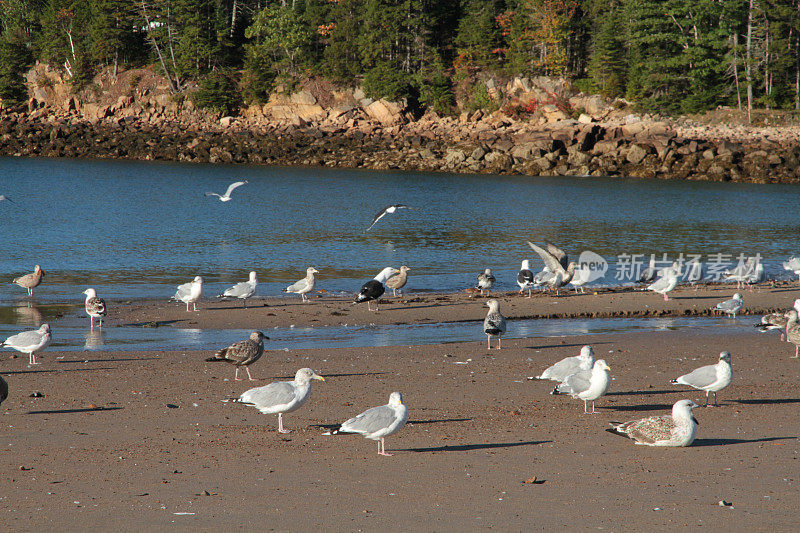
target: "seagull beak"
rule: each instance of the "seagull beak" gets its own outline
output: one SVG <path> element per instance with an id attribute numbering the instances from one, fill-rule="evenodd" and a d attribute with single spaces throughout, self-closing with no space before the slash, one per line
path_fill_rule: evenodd
<path id="1" fill-rule="evenodd" d="M 315 374 L 313 377 L 315 378 L 313 379 L 317 379 L 324 382 L 325 380 L 325 378 L 321 376 Z"/>

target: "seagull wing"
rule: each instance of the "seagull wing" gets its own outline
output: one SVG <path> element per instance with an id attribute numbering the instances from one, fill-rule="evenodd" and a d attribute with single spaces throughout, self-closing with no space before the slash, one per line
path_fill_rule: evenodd
<path id="1" fill-rule="evenodd" d="M 387 211 L 390 206 L 388 206 L 376 214 L 372 221 L 372 222 L 369 227 L 364 231 L 369 231 L 378 221 L 379 220 L 386 215 L 388 211 Z"/>
<path id="2" fill-rule="evenodd" d="M 224 196 L 230 197 L 234 189 L 247 183 L 249 183 L 246 181 L 239 181 L 233 183 L 229 185 Z"/>
<path id="3" fill-rule="evenodd" d="M 565 274 L 565 270 L 562 266 L 558 259 L 549 252 L 529 241 L 528 240 L 528 245 L 537 253 L 544 262 L 545 266 L 549 268 L 551 272 Z"/>
<path id="4" fill-rule="evenodd" d="M 568 268 L 568 254 L 561 249 L 551 243 L 547 242 L 546 245 L 547 251 L 556 258 L 565 270 Z"/>
<path id="5" fill-rule="evenodd" d="M 205 196 L 216 196 L 221 198 L 223 196 L 217 193 L 211 192 L 207 192 L 206 191 Z"/>

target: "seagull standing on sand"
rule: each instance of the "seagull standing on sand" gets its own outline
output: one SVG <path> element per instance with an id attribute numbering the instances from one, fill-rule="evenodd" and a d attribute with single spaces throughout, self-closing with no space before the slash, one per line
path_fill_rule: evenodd
<path id="1" fill-rule="evenodd" d="M 292 430 L 284 429 L 282 422 L 282 414 L 295 411 L 305 404 L 309 397 L 312 389 L 312 379 L 325 381 L 324 377 L 317 375 L 311 368 L 303 368 L 298 370 L 293 381 L 274 382 L 262 387 L 253 388 L 246 391 L 237 399 L 232 401 L 254 406 L 261 412 L 265 414 L 278 414 L 278 433 L 288 433 Z"/>
<path id="2" fill-rule="evenodd" d="M 393 296 L 397 297 L 397 291 L 401 289 L 406 285 L 408 277 L 407 273 L 410 269 L 404 265 L 400 267 L 399 272 L 391 277 L 386 281 L 386 287 L 391 288 L 393 292 Z"/>
<path id="3" fill-rule="evenodd" d="M 529 241 L 528 245 L 540 256 L 548 270 L 555 275 L 547 279 L 546 283 L 556 289 L 556 295 L 558 295 L 558 289 L 567 284 L 572 280 L 577 264 L 573 262 L 568 262 L 568 257 L 566 253 L 554 245 L 547 243 L 547 250 L 544 249 Z"/>
<path id="4" fill-rule="evenodd" d="M 528 299 L 530 298 L 533 285 L 534 285 L 534 275 L 530 268 L 530 263 L 527 259 L 522 261 L 520 270 L 517 277 L 517 283 L 520 288 L 519 293 L 521 295 L 526 288 L 529 293 Z"/>
<path id="5" fill-rule="evenodd" d="M 490 308 L 484 321 L 484 331 L 487 335 L 487 349 L 491 350 L 491 337 L 495 336 L 498 340 L 497 349 L 501 349 L 501 336 L 506 332 L 506 320 L 499 310 L 499 302 L 495 299 L 489 299 L 485 305 Z"/>
<path id="6" fill-rule="evenodd" d="M 485 271 L 477 276 L 477 286 L 480 290 L 482 296 L 485 291 L 491 292 L 491 288 L 496 280 L 492 273 L 491 269 L 487 268 Z"/>
<path id="7" fill-rule="evenodd" d="M 378 311 L 378 301 L 385 291 L 384 283 L 392 276 L 398 272 L 397 270 L 391 267 L 386 267 L 373 279 L 364 284 L 353 302 L 358 303 L 366 301 L 368 305 L 368 310 L 372 310 L 370 302 L 374 300 L 376 303 L 376 307 L 374 311 Z"/>
<path id="8" fill-rule="evenodd" d="M 669 300 L 667 293 L 673 290 L 677 286 L 678 282 L 677 272 L 671 268 L 666 268 L 663 276 L 647 287 L 647 289 L 663 295 L 665 302 Z"/>
<path id="9" fill-rule="evenodd" d="M 719 303 L 715 306 L 714 310 L 719 310 L 730 315 L 735 319 L 737 312 L 742 309 L 743 305 L 743 301 L 742 297 L 740 293 L 735 293 L 732 298 Z"/>
<path id="10" fill-rule="evenodd" d="M 761 333 L 775 329 L 781 330 L 781 341 L 785 340 L 785 330 L 788 322 L 787 311 L 768 314 L 762 317 L 761 322 L 754 325 Z M 795 300 L 793 307 L 793 309 L 800 313 L 800 298 Z"/>
<path id="11" fill-rule="evenodd" d="M 46 323 L 41 325 L 39 329 L 30 331 L 26 331 L 9 337 L 4 341 L 3 346 L 9 347 L 21 352 L 29 354 L 29 364 L 33 365 L 40 364 L 35 361 L 35 352 L 44 349 L 49 343 L 51 339 L 50 327 Z"/>
<path id="12" fill-rule="evenodd" d="M 731 353 L 724 351 L 719 354 L 719 361 L 717 364 L 704 366 L 670 381 L 671 384 L 682 384 L 690 386 L 696 389 L 706 391 L 706 401 L 705 406 L 708 406 L 709 395 L 712 391 L 714 394 L 714 406 L 717 406 L 717 393 L 729 385 L 732 379 Z"/>
<path id="13" fill-rule="evenodd" d="M 732 271 L 726 271 L 723 275 L 724 278 L 729 281 L 737 281 L 737 290 L 745 283 L 746 283 L 752 272 L 755 267 L 756 257 L 748 257 L 744 262 L 740 262 Z"/>
<path id="14" fill-rule="evenodd" d="M 249 273 L 249 280 L 245 282 L 241 282 L 224 291 L 224 294 L 217 296 L 221 298 L 227 297 L 238 298 L 242 300 L 244 308 L 246 308 L 246 299 L 250 298 L 255 292 L 258 283 L 257 280 L 257 274 L 254 270 Z"/>
<path id="15" fill-rule="evenodd" d="M 91 330 L 93 327 L 93 322 L 94 318 L 99 318 L 99 327 L 102 327 L 102 322 L 107 313 L 105 301 L 97 296 L 96 290 L 92 288 L 88 288 L 82 293 L 86 295 L 85 306 L 85 311 L 90 317 Z"/>
<path id="16" fill-rule="evenodd" d="M 781 263 L 784 269 L 792 272 L 800 278 L 800 258 L 792 256 L 788 261 Z"/>
<path id="17" fill-rule="evenodd" d="M 798 322 L 798 311 L 792 309 L 786 313 L 787 318 L 786 335 L 787 341 L 796 345 L 796 355 L 792 358 L 796 358 L 800 357 L 800 325 Z"/>
<path id="18" fill-rule="evenodd" d="M 391 214 L 395 213 L 399 209 L 414 209 L 404 204 L 394 204 L 386 207 L 376 214 L 373 219 L 369 227 L 364 231 L 369 231 L 377 222 L 387 214 Z"/>
<path id="19" fill-rule="evenodd" d="M 249 380 L 254 381 L 249 371 L 249 365 L 260 359 L 264 351 L 263 339 L 270 339 L 259 331 L 253 331 L 247 340 L 236 342 L 228 347 L 218 351 L 211 357 L 206 359 L 206 362 L 224 361 L 236 365 L 235 380 L 241 380 L 238 376 L 239 369 L 243 366 L 245 367 Z"/>
<path id="20" fill-rule="evenodd" d="M 202 285 L 203 281 L 201 276 L 197 275 L 192 282 L 186 283 L 178 286 L 175 295 L 171 298 L 186 303 L 187 311 L 189 311 L 189 304 L 193 304 L 193 310 L 197 312 L 196 304 L 202 296 Z"/>
<path id="21" fill-rule="evenodd" d="M 306 277 L 283 289 L 282 292 L 300 294 L 303 302 L 310 301 L 305 295 L 314 289 L 315 285 L 315 279 L 314 274 L 320 272 L 313 267 L 308 267 L 307 270 Z"/>
<path id="22" fill-rule="evenodd" d="M 574 398 L 584 400 L 584 413 L 589 415 L 587 402 L 592 401 L 593 408 L 591 414 L 596 413 L 595 406 L 595 401 L 607 392 L 610 382 L 609 367 L 604 360 L 596 360 L 591 370 L 583 370 L 567 376 L 562 383 L 556 386 L 551 393 L 556 395 L 561 394 L 568 394 Z"/>
<path id="23" fill-rule="evenodd" d="M 653 416 L 620 424 L 612 421 L 612 428 L 606 431 L 633 439 L 639 445 L 666 447 L 683 447 L 691 445 L 695 438 L 698 423 L 691 411 L 698 405 L 687 399 L 676 402 L 673 406 L 671 415 Z"/>
<path id="24" fill-rule="evenodd" d="M 230 184 L 223 196 L 213 192 L 206 192 L 204 196 L 217 196 L 221 202 L 227 202 L 231 200 L 231 194 L 236 188 L 248 183 L 250 183 L 246 180 L 242 181 L 238 181 Z"/>
<path id="25" fill-rule="evenodd" d="M 651 255 L 648 268 L 644 269 L 641 273 L 639 277 L 638 282 L 643 283 L 651 283 L 656 280 L 658 274 L 658 270 L 656 267 L 655 255 Z"/>
<path id="26" fill-rule="evenodd" d="M 580 355 L 565 358 L 546 369 L 543 373 L 535 378 L 538 379 L 545 379 L 562 382 L 569 376 L 578 372 L 591 370 L 595 362 L 593 348 L 588 345 L 582 347 Z"/>
<path id="27" fill-rule="evenodd" d="M 585 293 L 584 285 L 588 282 L 591 275 L 591 270 L 587 268 L 576 267 L 572 278 L 569 283 L 574 286 L 576 294 L 579 289 L 581 293 Z"/>
<path id="28" fill-rule="evenodd" d="M 35 265 L 34 272 L 19 277 L 12 280 L 12 282 L 27 290 L 29 296 L 33 296 L 33 288 L 37 287 L 41 282 L 45 274 L 39 265 Z"/>
<path id="29" fill-rule="evenodd" d="M 401 393 L 394 392 L 390 395 L 388 404 L 372 408 L 344 422 L 339 428 L 323 435 L 333 435 L 341 433 L 357 433 L 362 435 L 366 438 L 378 441 L 378 455 L 393 456 L 385 450 L 385 437 L 395 434 L 406 425 L 409 411 L 403 401 Z"/>

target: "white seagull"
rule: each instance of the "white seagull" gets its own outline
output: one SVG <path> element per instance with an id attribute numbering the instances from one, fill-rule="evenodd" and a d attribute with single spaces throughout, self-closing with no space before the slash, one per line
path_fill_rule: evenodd
<path id="1" fill-rule="evenodd" d="M 246 180 L 242 181 L 238 181 L 230 184 L 223 196 L 213 192 L 206 192 L 204 196 L 217 196 L 221 202 L 227 202 L 231 200 L 231 195 L 234 189 L 250 182 Z"/>
<path id="2" fill-rule="evenodd" d="M 506 319 L 499 311 L 499 302 L 495 299 L 489 299 L 485 305 L 490 308 L 484 321 L 484 331 L 487 336 L 487 349 L 491 349 L 491 337 L 495 336 L 498 340 L 497 349 L 501 349 L 501 336 L 506 332 Z"/>
<path id="3" fill-rule="evenodd" d="M 387 214 L 391 214 L 395 213 L 399 209 L 414 209 L 404 204 L 394 204 L 386 207 L 376 214 L 372 221 L 370 225 L 365 231 L 369 231 L 379 220 Z"/>
<path id="4" fill-rule="evenodd" d="M 282 422 L 282 414 L 295 411 L 304 405 L 310 396 L 313 379 L 325 381 L 324 377 L 317 375 L 311 368 L 301 368 L 297 372 L 293 381 L 274 382 L 264 386 L 246 390 L 238 399 L 228 400 L 254 406 L 264 414 L 278 414 L 278 433 L 288 433 L 292 430 L 284 429 Z"/>
<path id="5" fill-rule="evenodd" d="M 0 194 L 0 202 L 4 201 L 8 201 L 8 202 L 13 204 L 16 205 L 16 203 L 15 202 L 11 200 L 11 198 L 3 194 Z"/>
<path id="6" fill-rule="evenodd" d="M 572 280 L 577 264 L 574 262 L 568 262 L 568 256 L 564 251 L 555 246 L 550 243 L 546 244 L 547 250 L 544 249 L 529 241 L 528 244 L 540 257 L 548 270 L 553 273 L 553 276 L 548 278 L 545 283 L 556 289 L 556 295 L 558 295 L 558 289 L 567 284 Z"/>
<path id="7" fill-rule="evenodd" d="M 788 261 L 782 263 L 783 268 L 788 271 L 792 272 L 800 278 L 800 258 L 792 256 Z"/>
<path id="8" fill-rule="evenodd" d="M 671 268 L 664 269 L 664 275 L 653 283 L 647 287 L 647 289 L 663 295 L 666 302 L 669 300 L 667 293 L 673 290 L 677 286 L 678 282 L 677 272 Z"/>
<path id="9" fill-rule="evenodd" d="M 394 455 L 385 451 L 385 437 L 395 434 L 404 427 L 408 419 L 408 407 L 403 403 L 402 394 L 398 392 L 394 392 L 390 395 L 388 404 L 372 408 L 344 422 L 339 428 L 324 434 L 333 435 L 341 433 L 357 433 L 362 435 L 366 438 L 378 441 L 378 454 L 386 456 Z"/>
<path id="10" fill-rule="evenodd" d="M 244 308 L 246 308 L 246 299 L 252 297 L 255 292 L 258 283 L 257 280 L 257 274 L 254 270 L 249 273 L 249 280 L 245 282 L 240 282 L 226 290 L 220 295 L 218 297 L 224 298 L 228 297 L 242 299 Z"/>
<path id="11" fill-rule="evenodd" d="M 92 288 L 88 288 L 82 293 L 86 295 L 85 306 L 85 311 L 90 317 L 91 330 L 93 327 L 93 322 L 94 318 L 99 318 L 99 327 L 102 327 L 102 322 L 107 313 L 105 301 L 97 296 L 96 290 Z"/>
<path id="12" fill-rule="evenodd" d="M 729 385 L 732 379 L 731 353 L 724 351 L 719 354 L 719 362 L 714 365 L 707 365 L 696 369 L 690 373 L 681 376 L 669 382 L 672 384 L 682 384 L 690 386 L 696 389 L 706 391 L 706 406 L 708 405 L 709 393 L 714 392 L 714 406 L 717 406 L 717 393 Z"/>
<path id="13" fill-rule="evenodd" d="M 531 297 L 532 288 L 534 285 L 534 275 L 530 268 L 530 263 L 528 259 L 521 261 L 521 266 L 517 278 L 517 283 L 520 288 L 519 294 L 523 294 L 523 290 L 527 289 L 529 293 L 528 299 Z"/>
<path id="14" fill-rule="evenodd" d="M 743 301 L 742 297 L 740 293 L 735 293 L 732 298 L 719 303 L 715 306 L 714 310 L 719 310 L 730 315 L 731 315 L 735 318 L 737 312 L 741 310 L 743 306 Z"/>
<path id="15" fill-rule="evenodd" d="M 314 274 L 320 272 L 313 267 L 308 267 L 306 277 L 283 289 L 282 292 L 300 294 L 303 302 L 309 301 L 306 294 L 314 289 L 315 285 L 315 279 Z"/>
<path id="16" fill-rule="evenodd" d="M 29 353 L 29 364 L 33 365 L 40 364 L 35 361 L 35 352 L 41 350 L 47 346 L 51 339 L 50 327 L 46 323 L 41 325 L 39 329 L 30 331 L 25 331 L 9 337 L 3 342 L 3 346 L 12 348 L 23 353 Z"/>
<path id="17" fill-rule="evenodd" d="M 186 303 L 187 311 L 189 311 L 189 304 L 193 304 L 193 310 L 197 312 L 196 303 L 201 297 L 202 293 L 202 285 L 203 281 L 201 276 L 197 275 L 193 281 L 178 286 L 175 295 L 171 298 Z"/>
<path id="18" fill-rule="evenodd" d="M 582 347 L 580 355 L 565 358 L 556 363 L 548 368 L 534 379 L 546 379 L 559 382 L 563 382 L 570 375 L 587 370 L 591 370 L 595 362 L 593 348 L 588 345 Z"/>
<path id="19" fill-rule="evenodd" d="M 591 414 L 595 414 L 595 401 L 607 392 L 610 382 L 610 376 L 608 372 L 610 368 L 603 359 L 595 361 L 591 370 L 583 370 L 567 376 L 562 383 L 556 386 L 551 393 L 554 394 L 568 394 L 574 398 L 584 400 L 584 413 L 589 415 L 588 408 L 588 401 L 592 402 L 593 408 Z"/>
<path id="20" fill-rule="evenodd" d="M 666 447 L 683 447 L 691 445 L 695 438 L 698 423 L 691 411 L 698 405 L 687 399 L 676 402 L 673 406 L 671 415 L 653 416 L 620 424 L 612 421 L 612 428 L 606 431 L 633 439 L 639 445 Z"/>

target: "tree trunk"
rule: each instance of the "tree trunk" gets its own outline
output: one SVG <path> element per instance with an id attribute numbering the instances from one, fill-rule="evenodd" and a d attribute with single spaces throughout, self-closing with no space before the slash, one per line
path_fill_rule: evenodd
<path id="1" fill-rule="evenodd" d="M 163 56 L 156 40 L 151 33 L 151 25 L 144 1 L 145 0 L 141 0 L 142 13 L 145 19 L 148 32 L 148 36 L 156 51 L 161 66 L 170 85 L 170 89 L 173 93 L 177 92 L 175 85 L 164 61 Z"/>
<path id="2" fill-rule="evenodd" d="M 752 35 L 754 0 L 749 0 L 749 4 L 747 24 L 746 53 L 745 73 L 747 84 L 747 98 L 748 122 L 751 123 L 751 115 L 753 99 L 752 78 Z"/>
<path id="3" fill-rule="evenodd" d="M 738 42 L 738 33 L 735 31 L 732 37 L 733 41 L 733 56 L 732 63 L 734 75 L 736 90 L 738 110 L 741 111 L 742 109 L 742 102 L 741 95 L 739 78 L 738 73 L 738 60 L 737 56 Z"/>

